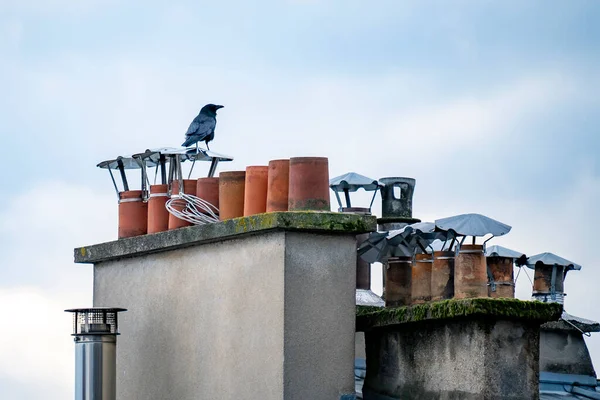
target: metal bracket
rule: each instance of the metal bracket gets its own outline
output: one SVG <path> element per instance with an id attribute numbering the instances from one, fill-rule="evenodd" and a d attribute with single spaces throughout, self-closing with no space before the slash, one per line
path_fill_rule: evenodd
<path id="1" fill-rule="evenodd" d="M 337 191 L 334 191 L 334 193 L 338 202 L 339 208 L 338 207 L 338 212 L 342 212 L 343 205 L 342 204 L 341 200 Z"/>
<path id="2" fill-rule="evenodd" d="M 160 165 L 161 177 L 161 183 L 163 184 L 167 184 L 166 163 L 166 159 L 165 155 L 161 153 L 159 159 L 159 165 L 157 165 L 157 169 Z"/>
<path id="3" fill-rule="evenodd" d="M 376 195 L 379 190 L 379 188 L 375 190 L 369 206 L 369 211 L 371 211 L 372 206 L 375 199 Z"/>
<path id="4" fill-rule="evenodd" d="M 487 274 L 490 286 L 492 292 L 495 292 L 496 290 L 496 283 L 494 280 L 493 274 L 492 274 L 490 269 L 488 267 L 487 269 Z"/>
<path id="5" fill-rule="evenodd" d="M 574 324 L 567 320 L 561 317 L 560 320 L 561 320 L 572 326 L 574 328 L 587 337 L 591 337 L 591 333 L 589 332 L 585 332 L 579 328 Z"/>
<path id="6" fill-rule="evenodd" d="M 216 157 L 213 157 L 211 161 L 211 164 L 209 170 L 208 177 L 213 178 L 219 161 L 220 160 Z"/>
<path id="7" fill-rule="evenodd" d="M 118 187 L 115 180 L 112 172 L 110 168 L 107 168 L 108 170 L 113 184 L 118 198 L 118 200 L 120 200 L 120 196 Z"/>
<path id="8" fill-rule="evenodd" d="M 144 202 L 147 202 L 149 198 L 149 189 L 148 187 L 150 184 L 148 177 L 145 161 L 140 157 L 138 157 L 134 156 L 133 159 L 137 162 L 140 167 L 141 171 L 141 182 L 142 198 Z"/>
<path id="9" fill-rule="evenodd" d="M 486 250 L 486 246 L 487 242 L 495 237 L 493 234 L 490 238 L 486 239 L 483 243 L 483 251 L 485 255 Z"/>
<path id="10" fill-rule="evenodd" d="M 126 173 L 125 175 L 124 165 L 121 157 L 117 158 L 117 163 L 120 174 L 123 182 L 124 190 L 125 191 L 129 191 L 129 186 L 127 180 Z"/>
<path id="11" fill-rule="evenodd" d="M 349 191 L 348 189 L 344 189 L 344 192 L 346 204 L 349 209 L 351 206 L 351 202 L 350 198 Z"/>

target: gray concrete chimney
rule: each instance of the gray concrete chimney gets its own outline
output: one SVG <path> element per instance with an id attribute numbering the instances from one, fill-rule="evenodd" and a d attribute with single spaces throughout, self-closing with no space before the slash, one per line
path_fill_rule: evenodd
<path id="1" fill-rule="evenodd" d="M 127 334 L 120 338 L 117 359 L 117 381 L 120 398 L 128 400 L 171 399 L 187 399 L 336 400 L 353 398 L 354 384 L 356 253 L 356 236 L 376 229 L 376 217 L 352 214 L 320 212 L 273 212 L 183 228 L 75 249 L 75 262 L 94 264 L 94 306 L 103 306 L 115 302 L 135 312 L 135 318 L 127 321 Z"/>

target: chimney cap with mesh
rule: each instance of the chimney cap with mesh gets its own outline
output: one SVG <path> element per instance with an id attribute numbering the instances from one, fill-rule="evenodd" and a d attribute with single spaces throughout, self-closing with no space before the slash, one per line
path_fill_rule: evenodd
<path id="1" fill-rule="evenodd" d="M 96 307 L 92 308 L 84 308 L 68 309 L 64 311 L 73 313 L 73 331 L 72 336 L 91 335 L 119 335 L 118 326 L 117 313 L 127 311 L 125 308 L 100 307 Z"/>

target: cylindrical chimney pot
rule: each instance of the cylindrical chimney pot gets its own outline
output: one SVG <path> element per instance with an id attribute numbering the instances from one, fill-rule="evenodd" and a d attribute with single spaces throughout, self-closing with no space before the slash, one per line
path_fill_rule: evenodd
<path id="1" fill-rule="evenodd" d="M 245 181 L 244 208 L 244 216 L 249 216 L 266 212 L 267 198 L 268 174 L 268 166 L 248 166 L 246 169 Z"/>
<path id="2" fill-rule="evenodd" d="M 412 257 L 389 257 L 385 268 L 386 281 L 385 294 L 385 307 L 395 307 L 408 305 L 411 303 L 412 289 Z"/>
<path id="3" fill-rule="evenodd" d="M 143 201 L 143 194 L 141 190 L 128 190 L 119 193 L 118 224 L 118 238 L 120 239 L 147 234 L 148 222 L 148 203 Z"/>
<path id="4" fill-rule="evenodd" d="M 450 299 L 454 296 L 454 275 L 455 253 L 451 251 L 435 251 L 432 265 L 431 282 L 431 293 L 433 301 L 439 300 Z"/>
<path id="5" fill-rule="evenodd" d="M 328 158 L 320 157 L 297 157 L 290 159 L 289 180 L 289 190 L 288 207 L 289 211 L 330 211 L 329 177 Z"/>
<path id="6" fill-rule="evenodd" d="M 467 298 L 488 297 L 487 281 L 488 283 L 487 272 L 486 259 L 484 254 L 482 245 L 462 245 L 455 260 L 454 279 L 454 298 Z"/>
<path id="7" fill-rule="evenodd" d="M 289 173 L 290 159 L 283 159 L 281 160 L 271 160 L 268 165 L 268 176 L 267 197 L 266 212 L 288 211 L 289 189 Z"/>
<path id="8" fill-rule="evenodd" d="M 197 180 L 196 192 L 196 196 L 201 199 L 211 204 L 215 208 L 211 208 L 211 212 L 216 212 L 219 208 L 219 177 L 204 177 Z"/>
<path id="9" fill-rule="evenodd" d="M 220 220 L 225 220 L 233 218 L 242 217 L 244 213 L 245 179 L 246 171 L 229 171 L 219 173 L 219 214 Z"/>
<path id="10" fill-rule="evenodd" d="M 412 304 L 418 304 L 423 303 L 431 300 L 432 267 L 433 261 L 431 254 L 416 254 L 414 264 L 412 268 Z"/>
<path id="11" fill-rule="evenodd" d="M 157 185 L 151 185 L 148 203 L 148 233 L 150 234 L 168 230 L 169 213 L 165 206 L 169 198 L 168 191 L 168 184 L 159 184 Z"/>
<path id="12" fill-rule="evenodd" d="M 513 266 L 514 262 L 513 258 L 493 256 L 495 257 L 487 257 L 487 267 L 491 275 L 492 281 L 489 282 L 488 287 L 488 296 L 494 298 L 514 298 L 515 293 L 514 272 Z"/>

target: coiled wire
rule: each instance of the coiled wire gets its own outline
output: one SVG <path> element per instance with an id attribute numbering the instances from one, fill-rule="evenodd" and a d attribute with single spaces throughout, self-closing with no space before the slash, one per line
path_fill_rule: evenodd
<path id="1" fill-rule="evenodd" d="M 189 222 L 196 225 L 218 222 L 219 221 L 218 208 L 206 201 L 198 197 L 180 192 L 178 195 L 174 196 L 166 202 L 166 208 L 168 212 L 178 218 Z"/>
<path id="2" fill-rule="evenodd" d="M 166 203 L 166 208 L 168 212 L 178 218 L 196 225 L 219 222 L 219 211 L 217 207 L 210 203 L 196 196 L 183 193 L 183 178 L 181 168 L 181 162 L 177 154 L 174 160 L 170 164 L 169 179 L 172 183 L 173 179 L 177 179 L 179 184 L 179 194 L 172 194 L 171 198 Z"/>

